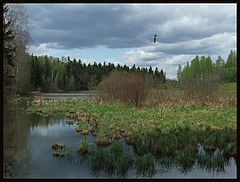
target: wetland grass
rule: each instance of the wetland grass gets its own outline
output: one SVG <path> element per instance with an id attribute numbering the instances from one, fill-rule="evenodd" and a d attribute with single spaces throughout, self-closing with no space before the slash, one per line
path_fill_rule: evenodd
<path id="1" fill-rule="evenodd" d="M 83 135 L 92 134 L 96 137 L 95 143 L 97 147 L 89 149 L 87 141 L 82 141 L 79 145 L 79 149 L 81 148 L 83 154 L 90 150 L 89 161 L 91 168 L 95 174 L 104 173 L 110 176 L 114 175 L 125 176 L 129 168 L 135 169 L 137 175 L 146 176 L 151 176 L 155 174 L 157 162 L 162 169 L 163 166 L 169 168 L 171 164 L 169 160 L 176 164 L 182 172 L 186 172 L 191 171 L 192 167 L 196 165 L 207 170 L 221 171 L 232 156 L 236 158 L 236 148 L 237 144 L 236 139 L 236 107 L 222 107 L 196 106 L 176 106 L 170 107 L 160 106 L 156 106 L 136 108 L 116 103 L 111 103 L 91 101 L 87 101 L 71 100 L 67 100 L 58 102 L 43 102 L 29 107 L 28 110 L 32 112 L 36 112 L 40 109 L 42 114 L 50 114 L 61 111 L 70 119 L 76 121 L 76 131 Z M 122 150 L 122 146 L 116 144 L 120 137 L 124 139 L 126 143 L 133 147 L 134 156 L 130 155 Z M 203 153 L 199 153 L 198 144 L 202 146 Z M 222 151 L 215 155 L 218 150 Z M 124 163 L 123 161 L 129 161 Z"/>
<path id="2" fill-rule="evenodd" d="M 53 156 L 56 157 L 64 157 L 65 153 L 65 145 L 61 144 L 53 144 L 51 147 L 53 151 Z"/>
<path id="3" fill-rule="evenodd" d="M 139 176 L 145 177 L 149 177 L 153 176 L 156 172 L 155 165 L 155 161 L 153 155 L 151 153 L 147 153 L 149 154 L 146 154 L 142 156 L 137 155 L 134 157 L 134 161 L 133 166 L 134 164 L 134 169 L 136 170 L 136 174 Z"/>
<path id="4" fill-rule="evenodd" d="M 78 153 L 82 155 L 91 153 L 90 152 L 90 147 L 88 141 L 85 139 L 84 139 L 79 143 L 78 147 L 77 152 Z"/>

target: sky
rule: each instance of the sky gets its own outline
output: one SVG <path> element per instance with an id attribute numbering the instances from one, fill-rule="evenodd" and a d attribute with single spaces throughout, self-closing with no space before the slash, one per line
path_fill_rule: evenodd
<path id="1" fill-rule="evenodd" d="M 47 55 L 57 57 L 70 56 L 70 58 L 80 59 L 87 64 L 95 62 L 99 63 L 110 62 L 116 64 L 132 66 L 134 64 L 141 67 L 149 67 L 163 69 L 166 73 L 166 77 L 170 79 L 175 79 L 178 65 L 185 65 L 193 59 L 196 55 L 203 56 L 210 56 L 214 61 L 220 55 L 225 61 L 230 50 L 236 50 L 236 4 L 185 4 L 124 4 L 34 4 L 23 4 L 29 17 L 30 31 L 32 40 L 28 48 L 28 52 L 35 55 Z M 157 33 L 157 42 L 153 43 L 153 35 Z"/>

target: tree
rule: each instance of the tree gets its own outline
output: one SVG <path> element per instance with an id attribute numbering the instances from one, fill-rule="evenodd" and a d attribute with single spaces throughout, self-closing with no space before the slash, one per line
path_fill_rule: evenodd
<path id="1" fill-rule="evenodd" d="M 214 66 L 215 72 L 216 74 L 219 78 L 219 80 L 224 81 L 225 73 L 226 75 L 225 68 L 225 63 L 223 59 L 222 60 L 221 56 L 218 56 L 218 57 Z"/>
<path id="2" fill-rule="evenodd" d="M 236 52 L 232 50 L 231 50 L 228 56 L 226 63 L 226 68 L 232 67 L 236 67 Z"/>
<path id="3" fill-rule="evenodd" d="M 136 65 L 134 63 L 131 69 L 131 71 L 136 71 Z"/>
<path id="4" fill-rule="evenodd" d="M 119 72 L 120 71 L 121 67 L 119 63 L 118 63 L 116 68 Z"/>
<path id="5" fill-rule="evenodd" d="M 235 51 L 233 51 L 231 50 L 228 56 L 225 66 L 225 72 L 226 72 L 225 76 L 225 80 L 229 82 L 236 82 L 237 72 L 236 66 L 237 64 L 237 60 Z"/>
<path id="6" fill-rule="evenodd" d="M 113 71 L 116 70 L 121 71 L 126 70 L 126 72 L 130 72 L 131 69 L 128 66 L 124 65 L 124 67 L 119 64 L 116 68 L 115 65 L 111 63 L 106 64 L 106 63 L 103 64 L 94 62 L 93 64 L 88 64 L 82 63 L 80 59 L 78 61 L 75 59 L 71 60 L 70 57 L 55 58 L 50 56 L 29 56 L 31 64 L 31 82 L 33 90 L 40 90 L 46 92 L 53 91 L 86 90 L 93 89 L 106 77 Z M 162 69 L 158 75 L 158 71 L 156 68 L 156 75 L 152 73 L 151 77 L 159 83 L 165 78 L 165 76 Z M 133 66 L 135 71 L 131 72 L 136 72 L 144 74 L 149 74 L 146 67 L 141 69 L 139 67 Z"/>
<path id="7" fill-rule="evenodd" d="M 15 66 L 16 62 L 15 58 L 16 48 L 14 42 L 14 38 L 15 38 L 11 24 L 12 24 L 12 20 L 11 19 L 7 19 L 7 14 L 9 10 L 7 5 L 5 4 L 4 3 L 3 10 L 3 60 L 4 76 L 3 80 L 4 86 L 4 95 L 7 96 L 13 96 L 16 94 L 16 90 L 14 86 L 15 84 Z"/>
<path id="8" fill-rule="evenodd" d="M 131 104 L 137 107 L 141 106 L 145 100 L 147 96 L 149 91 L 149 87 L 151 87 L 151 78 L 147 75 L 142 73 L 136 72 L 116 71 L 114 71 L 109 74 L 109 76 L 105 79 L 98 85 L 98 89 L 107 93 L 108 93 L 111 98 L 116 99 L 126 104 Z"/>
<path id="9" fill-rule="evenodd" d="M 193 79 L 194 78 L 200 77 L 201 73 L 201 69 L 199 69 L 200 67 L 200 62 L 198 56 L 196 56 L 191 62 L 191 67 Z"/>
<path id="10" fill-rule="evenodd" d="M 27 54 L 26 53 L 26 47 L 30 40 L 29 27 L 28 16 L 27 18 L 26 10 L 23 6 L 15 4 L 11 4 L 10 6 L 9 4 L 9 9 L 5 14 L 5 18 L 8 23 L 9 21 L 9 26 L 12 31 L 14 35 L 14 39 L 12 40 L 15 46 L 15 55 L 16 53 L 14 67 L 15 76 L 14 74 L 15 81 L 14 86 L 15 84 L 15 90 L 16 92 L 21 94 L 29 91 L 30 87 L 29 82 L 30 84 L 30 60 Z"/>
<path id="11" fill-rule="evenodd" d="M 158 68 L 156 66 L 155 71 L 154 73 L 156 77 L 157 75 L 158 77 L 159 73 Z"/>
<path id="12" fill-rule="evenodd" d="M 208 57 L 202 56 L 200 58 L 197 56 L 191 61 L 191 65 L 188 62 L 186 66 L 182 68 L 179 66 L 177 73 L 178 79 L 180 79 L 185 95 L 189 98 L 200 101 L 204 101 L 209 98 L 213 98 L 216 87 L 219 80 L 219 79 L 214 71 L 214 65 L 209 55 Z"/>
<path id="13" fill-rule="evenodd" d="M 165 74 L 161 68 L 160 74 L 159 77 L 160 75 L 160 79 L 164 84 L 166 81 L 166 71 Z"/>
<path id="14" fill-rule="evenodd" d="M 148 72 L 151 76 L 153 73 L 153 71 L 151 65 Z"/>
<path id="15" fill-rule="evenodd" d="M 182 78 L 180 77 L 182 77 L 181 73 L 182 75 L 182 69 L 181 65 L 178 65 L 177 75 L 177 79 L 180 85 L 181 85 Z"/>

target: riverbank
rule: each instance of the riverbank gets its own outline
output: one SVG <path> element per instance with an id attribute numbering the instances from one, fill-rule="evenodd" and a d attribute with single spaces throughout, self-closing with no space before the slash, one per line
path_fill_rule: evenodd
<path id="1" fill-rule="evenodd" d="M 150 151 L 155 155 L 163 154 L 174 155 L 174 151 L 179 150 L 191 150 L 195 151 L 199 143 L 209 152 L 213 152 L 217 149 L 222 149 L 226 157 L 236 157 L 236 107 L 226 107 L 218 108 L 203 106 L 174 106 L 170 107 L 164 106 L 160 106 L 136 108 L 115 103 L 107 103 L 97 99 L 88 100 L 61 99 L 57 100 L 45 100 L 28 107 L 27 112 L 35 112 L 44 115 L 50 115 L 56 113 L 64 113 L 69 121 L 78 122 L 75 131 L 84 135 L 93 134 L 96 138 L 96 144 L 103 145 L 109 145 L 120 138 L 123 137 L 127 143 L 133 145 L 135 152 L 142 154 Z"/>

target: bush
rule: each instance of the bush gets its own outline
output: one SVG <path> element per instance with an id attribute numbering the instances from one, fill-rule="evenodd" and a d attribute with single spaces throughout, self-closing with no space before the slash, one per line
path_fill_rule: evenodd
<path id="1" fill-rule="evenodd" d="M 208 77 L 203 79 L 199 78 L 190 78 L 183 81 L 183 84 L 182 84 L 185 96 L 189 99 L 192 99 L 204 102 L 207 101 L 216 99 L 215 98 L 215 97 L 217 90 L 218 81 L 218 77 L 212 75 Z"/>
<path id="2" fill-rule="evenodd" d="M 135 72 L 114 71 L 109 74 L 110 75 L 99 84 L 97 89 L 106 93 L 113 99 L 119 100 L 123 103 L 128 104 L 132 104 L 136 107 L 141 106 L 145 100 L 148 94 L 149 90 L 152 85 L 152 79 L 147 75 L 142 73 L 136 72 Z"/>

